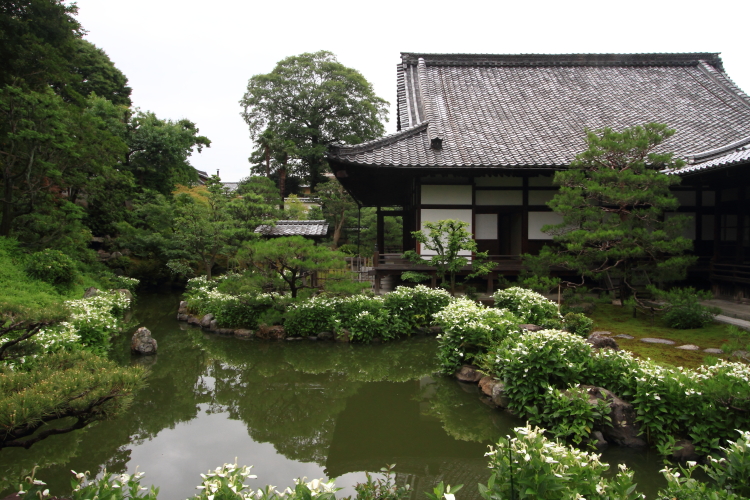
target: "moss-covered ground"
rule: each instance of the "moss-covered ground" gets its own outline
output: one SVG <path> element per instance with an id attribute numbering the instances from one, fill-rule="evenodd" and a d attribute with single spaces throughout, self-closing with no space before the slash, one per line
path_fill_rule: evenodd
<path id="1" fill-rule="evenodd" d="M 722 344 L 728 340 L 727 325 L 715 323 L 699 329 L 680 330 L 668 327 L 657 317 L 652 322 L 651 318 L 641 314 L 633 318 L 632 307 L 623 307 L 606 304 L 599 304 L 589 316 L 594 320 L 594 331 L 610 331 L 613 335 L 626 334 L 635 337 L 631 339 L 615 338 L 621 349 L 627 350 L 642 358 L 649 358 L 661 364 L 694 368 L 702 364 L 708 356 L 721 357 L 716 355 L 710 355 L 701 351 L 688 351 L 674 348 L 686 344 L 693 344 L 698 346 L 702 349 L 711 348 L 720 348 Z M 676 341 L 675 345 L 649 344 L 639 341 L 646 337 L 659 338 Z"/>

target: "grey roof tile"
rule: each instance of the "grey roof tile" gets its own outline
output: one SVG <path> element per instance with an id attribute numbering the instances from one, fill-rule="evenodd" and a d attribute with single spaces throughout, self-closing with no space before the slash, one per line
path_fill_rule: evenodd
<path id="1" fill-rule="evenodd" d="M 678 131 L 661 148 L 685 157 L 692 152 L 706 150 L 750 136 L 750 99 L 724 74 L 719 54 L 704 53 L 692 54 L 453 55 L 403 53 L 398 76 L 398 116 L 400 132 L 378 140 L 354 146 L 334 145 L 329 152 L 330 158 L 346 163 L 380 166 L 414 167 L 423 166 L 456 167 L 545 167 L 567 165 L 585 146 L 585 129 L 620 128 L 653 121 L 665 123 Z M 442 149 L 432 149 L 430 139 L 442 137 Z"/>
<path id="2" fill-rule="evenodd" d="M 275 226 L 262 225 L 255 229 L 255 232 L 268 236 L 296 236 L 323 237 L 327 235 L 329 225 L 327 221 L 323 220 L 304 220 L 300 221 L 292 220 L 278 220 Z"/>

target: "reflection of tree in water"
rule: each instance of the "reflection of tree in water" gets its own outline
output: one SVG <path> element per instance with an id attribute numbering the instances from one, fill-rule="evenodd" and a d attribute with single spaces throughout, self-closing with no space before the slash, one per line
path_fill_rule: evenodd
<path id="1" fill-rule="evenodd" d="M 512 433 L 513 427 L 524 425 L 524 421 L 513 416 L 506 412 L 502 412 L 482 402 L 480 392 L 476 384 L 465 384 L 448 377 L 435 377 L 434 383 L 423 388 L 422 394 L 427 400 L 428 405 L 424 405 L 426 414 L 438 418 L 446 432 L 456 439 L 464 441 L 483 442 L 494 443 L 499 437 Z"/>
<path id="2" fill-rule="evenodd" d="M 347 399 L 358 392 L 363 383 L 386 379 L 413 379 L 435 370 L 434 342 L 411 346 L 407 343 L 401 343 L 397 346 L 353 346 L 337 344 L 315 344 L 310 341 L 284 342 L 252 342 L 238 343 L 230 339 L 208 338 L 198 334 L 194 336 L 213 360 L 207 372 L 215 381 L 210 405 L 211 411 L 227 412 L 231 418 L 242 420 L 247 426 L 249 434 L 256 442 L 271 442 L 278 452 L 290 459 L 324 465 L 331 443 L 337 417 L 346 407 Z"/>

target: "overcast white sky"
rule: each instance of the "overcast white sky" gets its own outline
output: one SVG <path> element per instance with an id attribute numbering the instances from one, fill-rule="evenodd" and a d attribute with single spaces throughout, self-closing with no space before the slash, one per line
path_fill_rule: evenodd
<path id="1" fill-rule="evenodd" d="M 224 181 L 235 181 L 249 174 L 248 158 L 252 145 L 238 105 L 251 75 L 270 72 L 277 61 L 290 55 L 327 49 L 337 55 L 340 62 L 358 70 L 374 85 L 376 93 L 391 103 L 390 121 L 386 126 L 388 133 L 395 131 L 396 64 L 402 51 L 444 53 L 556 53 L 721 52 L 727 74 L 745 91 L 750 91 L 750 46 L 746 28 L 750 12 L 750 1 L 641 0 L 555 1 L 451 1 L 416 2 L 384 0 L 371 2 L 337 1 L 141 0 L 77 0 L 80 22 L 89 32 L 87 39 L 103 49 L 130 80 L 134 105 L 155 112 L 160 118 L 190 118 L 212 142 L 211 148 L 191 158 L 194 167 L 213 173 L 219 168 Z"/>

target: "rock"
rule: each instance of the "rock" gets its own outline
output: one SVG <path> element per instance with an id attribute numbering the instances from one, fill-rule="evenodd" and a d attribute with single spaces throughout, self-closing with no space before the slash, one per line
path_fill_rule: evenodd
<path id="1" fill-rule="evenodd" d="M 83 297 L 85 299 L 93 297 L 98 295 L 99 290 L 94 287 L 90 287 L 85 290 Z"/>
<path id="2" fill-rule="evenodd" d="M 209 330 L 215 332 L 219 329 L 219 326 L 217 321 L 218 320 L 212 319 L 209 324 Z"/>
<path id="3" fill-rule="evenodd" d="M 620 349 L 617 343 L 614 339 L 607 336 L 605 336 L 611 334 L 611 332 L 594 332 L 589 335 L 586 341 L 587 343 L 591 344 L 593 348 L 598 349 L 608 348 L 612 349 L 616 351 Z"/>
<path id="4" fill-rule="evenodd" d="M 188 305 L 187 301 L 181 301 L 179 305 L 178 313 L 183 314 L 187 314 L 188 312 Z"/>
<path id="5" fill-rule="evenodd" d="M 122 257 L 123 255 L 121 252 L 117 251 L 111 253 L 111 258 L 115 258 Z"/>
<path id="6" fill-rule="evenodd" d="M 676 441 L 674 450 L 672 454 L 672 458 L 680 462 L 696 461 L 700 458 L 696 452 L 695 447 L 691 441 L 684 439 Z"/>
<path id="7" fill-rule="evenodd" d="M 252 330 L 246 329 L 237 329 L 232 331 L 235 337 L 240 338 L 251 338 L 254 336 L 254 332 Z"/>
<path id="8" fill-rule="evenodd" d="M 311 335 L 307 337 L 307 339 L 313 341 L 317 341 L 318 339 L 318 337 L 314 335 Z"/>
<path id="9" fill-rule="evenodd" d="M 318 333 L 317 338 L 317 339 L 322 340 L 334 340 L 335 336 L 333 332 L 329 331 L 326 331 Z"/>
<path id="10" fill-rule="evenodd" d="M 634 337 L 630 335 L 624 334 L 619 334 L 614 337 L 616 338 L 628 339 L 633 339 Z"/>
<path id="11" fill-rule="evenodd" d="M 740 350 L 736 350 L 731 353 L 731 356 L 734 357 L 748 359 L 749 355 L 748 351 Z"/>
<path id="12" fill-rule="evenodd" d="M 509 406 L 510 402 L 506 392 L 504 383 L 489 376 L 484 376 L 479 382 L 479 387 L 482 392 L 488 396 L 494 405 L 502 408 L 506 408 Z"/>
<path id="13" fill-rule="evenodd" d="M 132 303 L 134 299 L 134 297 L 130 290 L 126 289 L 116 289 L 115 292 L 125 295 L 131 302 Z"/>
<path id="14" fill-rule="evenodd" d="M 622 300 L 620 299 L 613 299 L 611 303 L 614 306 L 622 306 Z"/>
<path id="15" fill-rule="evenodd" d="M 596 430 L 591 434 L 590 441 L 598 450 L 602 450 L 608 447 L 607 441 L 605 440 L 601 431 Z"/>
<path id="16" fill-rule="evenodd" d="M 110 257 L 111 259 L 111 254 L 102 250 L 100 250 L 97 252 L 99 260 L 108 260 Z"/>
<path id="17" fill-rule="evenodd" d="M 520 324 L 519 327 L 522 331 L 527 331 L 534 332 L 543 330 L 544 328 L 540 326 L 532 324 Z"/>
<path id="18" fill-rule="evenodd" d="M 201 325 L 201 319 L 193 315 L 188 315 L 188 319 L 187 320 L 188 324 L 199 326 Z"/>
<path id="19" fill-rule="evenodd" d="M 347 329 L 343 329 L 339 332 L 336 332 L 335 337 L 335 341 L 340 342 L 350 342 L 350 333 Z"/>
<path id="20" fill-rule="evenodd" d="M 230 328 L 218 328 L 212 332 L 221 335 L 233 335 L 235 332 L 235 330 Z"/>
<path id="21" fill-rule="evenodd" d="M 204 315 L 200 321 L 200 326 L 205 329 L 209 329 L 211 321 L 214 319 L 214 315 L 210 313 L 209 313 L 205 315 Z"/>
<path id="22" fill-rule="evenodd" d="M 149 355 L 156 354 L 157 350 L 157 341 L 151 337 L 151 332 L 146 328 L 141 326 L 134 334 L 131 341 L 131 353 L 136 354 Z"/>
<path id="23" fill-rule="evenodd" d="M 711 354 L 724 354 L 724 353 L 721 349 L 713 348 L 706 348 L 708 349 L 704 349 L 703 352 Z"/>
<path id="24" fill-rule="evenodd" d="M 591 333 L 591 335 L 606 336 L 612 335 L 612 332 L 608 331 L 595 331 Z"/>
<path id="25" fill-rule="evenodd" d="M 645 343 L 660 344 L 671 345 L 675 344 L 675 342 L 671 340 L 666 339 L 652 338 L 641 338 L 640 341 Z"/>
<path id="26" fill-rule="evenodd" d="M 687 344 L 675 347 L 677 349 L 693 351 L 697 351 L 700 350 L 700 347 L 690 344 Z"/>
<path id="27" fill-rule="evenodd" d="M 429 331 L 430 335 L 435 336 L 440 335 L 444 332 L 443 331 L 441 326 L 431 326 L 430 328 L 429 326 Z"/>
<path id="28" fill-rule="evenodd" d="M 178 313 L 177 316 L 177 320 L 180 321 L 187 321 L 188 319 L 188 314 L 184 313 Z"/>
<path id="29" fill-rule="evenodd" d="M 299 341 L 304 340 L 304 337 L 288 337 L 287 336 L 286 341 Z"/>
<path id="30" fill-rule="evenodd" d="M 412 331 L 412 335 L 415 336 L 426 336 L 430 334 L 430 330 L 429 327 L 414 327 Z"/>
<path id="31" fill-rule="evenodd" d="M 256 338 L 265 339 L 273 339 L 282 340 L 287 336 L 283 326 L 279 325 L 274 325 L 270 326 L 266 325 L 261 325 L 258 329 L 255 334 Z"/>
<path id="32" fill-rule="evenodd" d="M 636 412 L 633 405 L 621 399 L 608 390 L 594 386 L 583 385 L 581 387 L 588 391 L 589 397 L 589 404 L 595 405 L 602 399 L 608 401 L 611 410 L 609 415 L 611 419 L 611 424 L 603 426 L 600 430 L 607 442 L 613 443 L 621 446 L 635 448 L 643 448 L 647 447 L 646 441 L 639 436 L 640 429 L 635 420 L 636 416 Z"/>
<path id="33" fill-rule="evenodd" d="M 462 382 L 469 382 L 476 383 L 480 381 L 485 375 L 479 372 L 477 367 L 472 365 L 463 365 L 459 371 L 455 373 L 455 377 Z"/>

